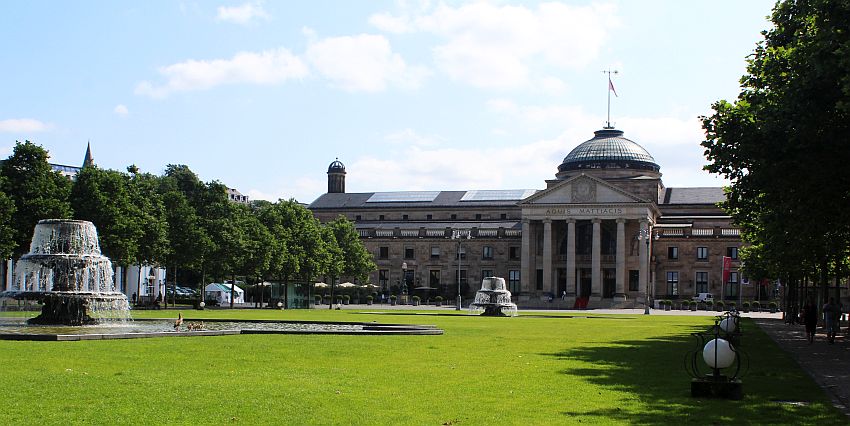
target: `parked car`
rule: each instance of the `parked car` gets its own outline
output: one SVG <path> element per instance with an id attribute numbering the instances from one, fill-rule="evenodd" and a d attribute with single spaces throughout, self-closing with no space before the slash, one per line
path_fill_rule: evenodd
<path id="1" fill-rule="evenodd" d="M 693 297 L 693 300 L 699 302 L 712 302 L 714 301 L 713 294 L 711 293 L 699 293 Z"/>

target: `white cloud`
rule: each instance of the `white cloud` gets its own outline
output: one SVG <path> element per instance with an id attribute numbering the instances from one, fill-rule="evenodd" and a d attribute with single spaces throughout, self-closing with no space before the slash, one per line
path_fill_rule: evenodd
<path id="1" fill-rule="evenodd" d="M 121 104 L 118 104 L 113 110 L 113 112 L 117 115 L 122 116 L 120 117 L 125 117 L 129 114 L 129 110 L 128 109 L 125 105 Z"/>
<path id="2" fill-rule="evenodd" d="M 53 126 L 51 125 L 35 119 L 24 118 L 22 119 L 12 119 L 0 120 L 0 132 L 13 133 L 28 133 L 43 132 L 51 130 Z"/>
<path id="3" fill-rule="evenodd" d="M 551 77 L 542 77 L 539 82 L 540 88 L 544 91 L 550 94 L 560 94 L 566 91 L 567 87 L 566 83 L 562 80 L 558 78 L 549 76 Z"/>
<path id="4" fill-rule="evenodd" d="M 310 64 L 336 87 L 353 92 L 359 91 L 374 92 L 382 91 L 391 86 L 408 89 L 417 89 L 429 72 L 423 67 L 407 65 L 400 55 L 393 52 L 389 42 L 384 36 L 378 35 L 361 34 L 353 36 L 331 37 L 310 43 L 305 55 Z"/>
<path id="5" fill-rule="evenodd" d="M 456 7 L 441 4 L 424 12 L 418 11 L 411 18 L 405 10 L 400 17 L 382 13 L 370 16 L 370 23 L 381 30 L 393 33 L 420 31 L 442 38 L 444 42 L 432 50 L 438 68 L 455 80 L 483 88 L 517 88 L 527 86 L 538 78 L 548 79 L 543 85 L 552 84 L 550 77 L 540 77 L 533 74 L 537 64 L 566 69 L 580 69 L 593 61 L 607 40 L 609 31 L 619 25 L 614 5 L 597 3 L 587 6 L 572 6 L 560 3 L 541 3 L 535 9 L 524 6 L 502 5 L 484 2 L 477 2 Z"/>
<path id="6" fill-rule="evenodd" d="M 397 145 L 410 145 L 424 147 L 436 146 L 440 144 L 441 138 L 437 137 L 420 135 L 412 129 L 407 128 L 398 132 L 392 133 L 385 136 L 385 140 Z"/>
<path id="7" fill-rule="evenodd" d="M 160 68 L 159 73 L 167 79 L 165 83 L 158 85 L 145 81 L 139 83 L 134 91 L 138 95 L 144 95 L 156 98 L 163 98 L 174 92 L 202 90 L 226 84 L 244 83 L 264 85 L 277 84 L 287 80 L 305 77 L 310 72 L 302 60 L 284 48 L 259 52 L 239 52 L 230 59 L 200 60 L 189 60 Z"/>
<path id="8" fill-rule="evenodd" d="M 544 180 L 553 178 L 560 160 L 563 156 L 564 142 L 559 139 L 545 140 L 517 146 L 484 148 L 433 148 L 418 146 L 405 146 L 382 157 L 370 156 L 359 158 L 347 167 L 347 186 L 353 192 L 368 191 L 415 190 L 445 190 L 539 188 L 545 186 Z"/>
<path id="9" fill-rule="evenodd" d="M 251 189 L 246 192 L 250 200 L 264 200 L 272 202 L 294 198 L 298 201 L 304 203 L 311 203 L 318 195 L 326 192 L 327 188 L 327 182 L 323 180 L 319 180 L 301 177 L 295 179 L 279 182 L 279 186 L 274 190 L 269 192 L 257 189 Z"/>
<path id="10" fill-rule="evenodd" d="M 239 6 L 229 7 L 221 6 L 217 8 L 217 15 L 216 19 L 220 21 L 229 22 L 245 25 L 256 19 L 260 19 L 269 20 L 271 17 L 264 9 L 260 2 L 256 2 L 254 3 L 247 3 Z"/>
<path id="11" fill-rule="evenodd" d="M 380 30 L 388 33 L 401 34 L 411 32 L 415 29 L 414 28 L 410 19 L 408 16 L 394 16 L 388 13 L 379 13 L 370 16 L 369 23 Z"/>

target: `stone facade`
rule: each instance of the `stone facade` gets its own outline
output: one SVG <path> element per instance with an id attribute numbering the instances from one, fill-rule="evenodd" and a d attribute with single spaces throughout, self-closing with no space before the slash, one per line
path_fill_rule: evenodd
<path id="1" fill-rule="evenodd" d="M 604 129 L 572 151 L 543 190 L 445 191 L 417 191 L 393 193 L 362 193 L 328 192 L 308 206 L 322 223 L 341 215 L 354 222 L 367 249 L 373 254 L 378 268 L 368 280 L 388 292 L 399 293 L 404 286 L 412 294 L 415 288 L 452 298 L 457 294 L 459 281 L 465 298 L 472 295 L 486 275 L 503 276 L 520 307 L 544 306 L 554 298 L 560 307 L 585 303 L 591 307 L 641 307 L 649 299 L 689 299 L 699 292 L 712 292 L 716 299 L 739 300 L 767 299 L 767 294 L 757 294 L 757 286 L 742 285 L 737 257 L 741 243 L 738 230 L 717 203 L 724 199 L 721 188 L 665 188 L 659 168 L 648 153 L 614 129 Z M 344 166 L 336 160 L 329 169 L 329 188 L 344 188 Z M 723 279 L 723 256 L 732 257 L 729 277 L 725 283 Z M 572 155 L 583 148 L 582 158 Z"/>

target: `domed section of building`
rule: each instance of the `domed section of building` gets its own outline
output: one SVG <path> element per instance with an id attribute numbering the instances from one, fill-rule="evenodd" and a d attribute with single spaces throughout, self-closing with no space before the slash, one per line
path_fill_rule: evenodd
<path id="1" fill-rule="evenodd" d="M 631 140 L 623 137 L 624 132 L 613 128 L 606 128 L 594 132 L 594 138 L 584 142 L 572 150 L 564 159 L 558 170 L 557 179 L 564 179 L 570 177 L 576 171 L 587 172 L 594 169 L 625 169 L 647 171 L 654 175 L 660 171 L 660 167 L 646 150 L 638 144 Z"/>
<path id="2" fill-rule="evenodd" d="M 328 169 L 328 173 L 337 172 L 345 172 L 345 168 L 344 164 L 337 159 L 336 159 L 329 165 Z"/>

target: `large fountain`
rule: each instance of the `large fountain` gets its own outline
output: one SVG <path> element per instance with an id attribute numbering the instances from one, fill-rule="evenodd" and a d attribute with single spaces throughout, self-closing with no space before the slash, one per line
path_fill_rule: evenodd
<path id="1" fill-rule="evenodd" d="M 114 288 L 112 267 L 109 259 L 101 254 L 97 233 L 94 225 L 87 221 L 55 219 L 45 219 L 36 224 L 29 253 L 22 256 L 16 265 L 15 280 L 7 291 L 0 293 L 0 299 L 7 309 L 18 307 L 24 309 L 33 302 L 41 305 L 41 314 L 28 320 L 28 324 L 77 326 L 113 322 L 125 322 L 130 319 L 128 302 L 126 296 Z"/>
<path id="2" fill-rule="evenodd" d="M 482 316 L 517 316 L 517 305 L 511 302 L 511 293 L 506 287 L 504 279 L 499 277 L 487 277 L 482 280 L 481 289 L 477 291 L 474 301 L 470 305 L 470 310 L 483 310 Z M 507 310 L 508 314 L 504 313 L 503 309 Z"/>

